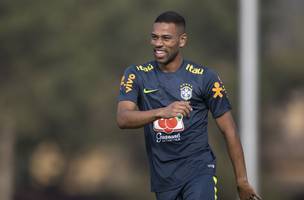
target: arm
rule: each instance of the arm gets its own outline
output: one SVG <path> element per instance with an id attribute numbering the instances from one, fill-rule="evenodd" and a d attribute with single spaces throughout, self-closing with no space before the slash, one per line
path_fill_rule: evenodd
<path id="1" fill-rule="evenodd" d="M 216 122 L 219 128 L 223 134 L 225 138 L 229 155 L 233 166 L 237 184 L 239 195 L 241 200 L 253 199 L 253 200 L 257 199 L 261 199 L 255 192 L 251 186 L 250 185 L 248 181 L 245 163 L 243 151 L 241 143 L 239 138 L 237 132 L 236 126 L 230 111 L 225 113 L 221 116 L 216 119 Z"/>
<path id="2" fill-rule="evenodd" d="M 143 126 L 148 123 L 150 123 L 159 118 L 160 118 L 160 110 L 158 109 L 146 111 L 139 111 L 137 106 L 134 102 L 130 101 L 121 101 L 118 103 L 117 112 L 117 123 L 119 127 L 123 129 L 126 128 L 138 128 Z"/>
<path id="3" fill-rule="evenodd" d="M 175 117 L 181 114 L 184 116 L 189 115 L 192 109 L 188 102 L 182 101 L 177 101 L 172 103 L 166 107 L 162 108 L 154 109 L 146 111 L 139 111 L 137 106 L 134 102 L 130 101 L 121 101 L 118 103 L 117 112 L 117 123 L 119 127 L 123 129 L 128 128 L 139 128 L 160 118 L 168 118 Z"/>

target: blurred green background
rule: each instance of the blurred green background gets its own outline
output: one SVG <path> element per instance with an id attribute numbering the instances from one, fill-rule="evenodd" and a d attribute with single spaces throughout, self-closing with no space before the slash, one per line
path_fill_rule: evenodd
<path id="1" fill-rule="evenodd" d="M 184 52 L 186 58 L 211 67 L 218 71 L 224 81 L 234 108 L 233 112 L 237 120 L 239 111 L 238 22 L 238 1 L 234 0 L 225 1 L 215 0 L 198 1 L 166 0 L 145 1 L 139 0 L 118 0 L 106 1 L 89 0 L 43 1 L 28 0 L 24 1 L 0 1 L 0 8 L 0 200 L 94 200 L 98 199 L 115 200 L 154 199 L 154 195 L 150 190 L 147 160 L 144 145 L 143 130 L 118 130 L 115 118 L 119 82 L 125 68 L 131 64 L 138 64 L 153 59 L 149 41 L 152 24 L 156 16 L 165 10 L 175 10 L 186 17 L 189 40 Z M 265 0 L 260 2 L 260 59 L 259 63 L 260 111 L 259 119 L 260 141 L 260 193 L 265 199 L 294 200 L 304 199 L 304 68 L 304 25 L 304 0 Z M 236 191 L 233 172 L 226 150 L 223 138 L 212 120 L 209 129 L 210 141 L 218 158 L 219 196 L 223 199 L 236 199 Z"/>

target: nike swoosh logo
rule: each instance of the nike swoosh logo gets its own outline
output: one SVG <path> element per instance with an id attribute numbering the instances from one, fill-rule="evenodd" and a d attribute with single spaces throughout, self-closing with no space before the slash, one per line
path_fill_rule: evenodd
<path id="1" fill-rule="evenodd" d="M 146 94 L 158 91 L 158 89 L 151 89 L 151 90 L 144 88 L 144 91 L 142 91 Z"/>

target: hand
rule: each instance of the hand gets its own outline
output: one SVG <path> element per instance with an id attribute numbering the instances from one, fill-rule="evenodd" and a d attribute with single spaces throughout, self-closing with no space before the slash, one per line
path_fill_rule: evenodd
<path id="1" fill-rule="evenodd" d="M 241 200 L 262 200 L 262 198 L 256 194 L 254 190 L 250 185 L 248 182 L 244 182 L 246 183 L 238 184 L 238 187 L 237 187 L 240 199 Z"/>
<path id="2" fill-rule="evenodd" d="M 162 118 L 168 118 L 177 117 L 179 115 L 187 116 L 190 117 L 190 112 L 192 111 L 192 107 L 190 106 L 190 102 L 186 101 L 176 101 L 170 104 L 166 107 L 165 108 L 161 108 L 159 116 Z"/>

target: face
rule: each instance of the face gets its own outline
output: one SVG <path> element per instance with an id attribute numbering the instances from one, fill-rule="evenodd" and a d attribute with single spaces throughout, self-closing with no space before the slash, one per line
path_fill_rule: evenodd
<path id="1" fill-rule="evenodd" d="M 186 38 L 187 40 L 186 34 L 182 31 L 180 27 L 177 26 L 173 23 L 154 23 L 153 28 L 151 35 L 151 45 L 153 46 L 154 56 L 156 61 L 162 64 L 167 64 L 173 61 L 179 53 L 180 48 L 184 47 L 186 43 Z"/>

